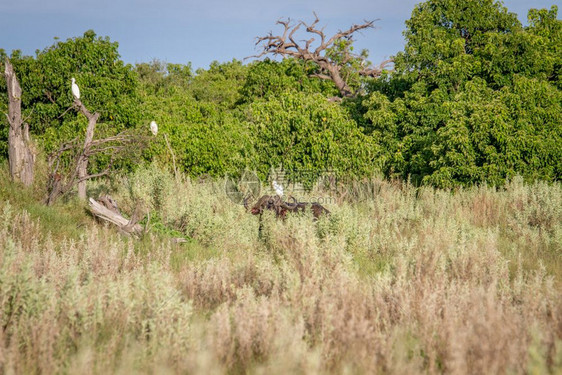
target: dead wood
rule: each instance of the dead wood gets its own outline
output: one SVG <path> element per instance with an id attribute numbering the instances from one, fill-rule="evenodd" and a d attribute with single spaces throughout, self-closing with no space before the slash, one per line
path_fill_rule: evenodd
<path id="1" fill-rule="evenodd" d="M 341 51 L 336 54 L 332 53 L 337 42 L 343 40 L 347 42 L 351 42 L 355 33 L 374 27 L 374 21 L 365 21 L 361 24 L 355 24 L 346 30 L 340 31 L 329 37 L 325 34 L 324 28 L 318 29 L 319 17 L 314 12 L 315 20 L 309 25 L 302 21 L 293 24 L 290 19 L 277 21 L 277 24 L 283 26 L 283 33 L 275 36 L 272 32 L 265 36 L 257 38 L 256 46 L 261 44 L 263 51 L 254 57 L 258 58 L 268 54 L 279 55 L 285 57 L 290 57 L 317 64 L 319 71 L 311 76 L 327 80 L 332 80 L 339 91 L 342 97 L 350 97 L 355 95 L 344 73 L 344 67 L 348 66 L 354 61 L 360 62 L 359 67 L 355 69 L 360 76 L 378 77 L 393 63 L 392 59 L 386 60 L 377 66 L 372 66 L 366 61 L 364 56 L 351 53 L 351 43 L 345 43 Z M 301 26 L 312 36 L 305 40 L 297 40 L 295 35 Z M 315 41 L 317 46 L 313 47 Z"/>
<path id="2" fill-rule="evenodd" d="M 86 183 L 87 169 L 89 161 L 89 156 L 87 152 L 91 146 L 93 140 L 95 128 L 100 114 L 96 112 L 92 114 L 82 103 L 80 100 L 75 98 L 74 104 L 78 109 L 88 120 L 88 125 L 86 130 L 86 134 L 84 142 L 83 152 L 78 161 L 76 168 L 77 175 L 78 195 L 79 199 L 86 199 Z"/>
<path id="3" fill-rule="evenodd" d="M 81 145 L 79 137 L 63 144 L 48 157 L 49 167 L 48 195 L 46 201 L 47 205 L 51 204 L 58 198 L 72 191 L 76 185 L 78 189 L 78 195 L 80 199 L 86 199 L 86 180 L 110 175 L 115 158 L 127 153 L 137 152 L 145 147 L 146 137 L 128 132 L 122 132 L 116 135 L 100 139 L 94 139 L 96 125 L 99 118 L 99 113 L 91 113 L 79 99 L 75 99 L 73 107 L 87 118 L 88 122 L 85 138 Z M 100 154 L 108 155 L 110 159 L 105 169 L 97 173 L 88 173 L 88 165 L 91 157 Z M 61 162 L 64 154 L 69 153 L 75 153 L 69 166 L 63 172 Z"/>
<path id="4" fill-rule="evenodd" d="M 140 203 L 136 206 L 135 210 L 130 219 L 125 218 L 118 209 L 115 201 L 110 196 L 103 196 L 96 200 L 92 198 L 89 199 L 89 207 L 92 214 L 101 219 L 117 226 L 122 233 L 129 235 L 138 236 L 143 233 L 143 227 L 137 223 L 142 219 L 140 212 L 141 212 Z"/>
<path id="5" fill-rule="evenodd" d="M 12 65 L 8 58 L 6 58 L 4 75 L 6 80 L 8 96 L 8 112 L 7 116 L 9 125 L 8 140 L 8 151 L 10 174 L 12 180 L 21 182 L 27 186 L 32 186 L 34 178 L 34 169 L 36 153 L 35 148 L 30 138 L 29 131 L 29 125 L 22 120 L 21 105 L 22 90 Z"/>

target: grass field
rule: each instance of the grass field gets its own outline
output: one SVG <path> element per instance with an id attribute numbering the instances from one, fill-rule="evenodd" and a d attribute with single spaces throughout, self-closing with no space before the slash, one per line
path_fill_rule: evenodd
<path id="1" fill-rule="evenodd" d="M 150 217 L 148 234 L 137 240 L 119 234 L 114 228 L 94 221 L 80 202 L 70 200 L 48 208 L 39 203 L 39 195 L 8 182 L 4 167 L 0 187 L 0 373 L 84 374 L 129 373 L 245 373 L 268 374 L 305 373 L 475 373 L 479 374 L 562 373 L 562 184 L 525 184 L 517 178 L 502 189 L 481 187 L 451 192 L 374 179 L 347 185 L 347 195 L 335 195 L 328 206 L 333 214 L 314 223 L 309 216 L 292 216 L 283 222 L 265 214 L 263 237 L 258 239 L 258 219 L 227 199 L 221 180 L 195 181 L 183 178 L 179 181 L 155 167 L 146 167 L 109 185 L 91 185 L 92 194 L 108 190 L 127 213 L 140 201 Z M 170 239 L 181 236 L 189 242 L 178 244 Z"/>

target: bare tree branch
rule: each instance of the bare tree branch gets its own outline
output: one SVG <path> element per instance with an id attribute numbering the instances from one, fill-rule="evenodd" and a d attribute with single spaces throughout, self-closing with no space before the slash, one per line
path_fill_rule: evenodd
<path id="1" fill-rule="evenodd" d="M 395 62 L 391 58 L 380 63 L 377 67 L 371 68 L 364 68 L 358 71 L 359 74 L 363 76 L 378 77 L 382 74 L 383 70 L 390 70 L 392 69 L 387 68 Z"/>
<path id="2" fill-rule="evenodd" d="M 389 66 L 392 60 L 386 60 L 376 67 L 368 67 L 363 56 L 351 53 L 351 43 L 347 43 L 337 47 L 343 49 L 337 52 L 337 59 L 332 54 L 333 49 L 339 40 L 353 41 L 353 37 L 357 32 L 374 27 L 375 20 L 369 21 L 365 20 L 362 24 L 355 24 L 346 30 L 340 31 L 329 37 L 325 34 L 324 28 L 318 29 L 319 17 L 314 13 L 315 19 L 311 24 L 307 24 L 303 21 L 293 24 L 290 19 L 277 21 L 277 24 L 283 26 L 283 31 L 281 35 L 275 35 L 271 32 L 265 36 L 257 38 L 256 45 L 261 45 L 262 52 L 251 57 L 258 58 L 270 54 L 296 58 L 308 62 L 314 62 L 319 68 L 319 72 L 312 74 L 316 78 L 332 80 L 343 97 L 350 97 L 354 94 L 344 68 L 349 67 L 353 60 L 361 61 L 361 69 L 355 69 L 359 75 L 369 77 L 377 77 L 381 75 L 383 70 Z M 316 39 L 315 36 L 304 41 L 304 46 L 296 42 L 296 33 L 303 25 L 307 33 L 315 35 L 319 38 L 319 44 L 312 50 L 312 46 Z"/>
<path id="3" fill-rule="evenodd" d="M 133 150 L 143 149 L 144 138 L 129 132 L 124 132 L 108 137 L 100 139 L 94 139 L 95 128 L 99 117 L 99 113 L 91 113 L 79 99 L 75 99 L 73 107 L 88 119 L 88 124 L 84 141 L 81 146 L 78 137 L 61 145 L 59 149 L 50 154 L 48 159 L 50 171 L 50 175 L 48 183 L 48 195 L 46 202 L 49 206 L 58 198 L 72 191 L 74 186 L 78 186 L 79 198 L 86 198 L 86 181 L 95 178 L 106 176 L 110 174 L 115 160 L 118 156 Z M 110 161 L 103 171 L 92 174 L 88 174 L 88 165 L 91 157 L 102 154 L 110 156 Z M 69 165 L 65 169 L 65 173 L 61 169 L 61 162 L 68 151 L 74 154 Z"/>

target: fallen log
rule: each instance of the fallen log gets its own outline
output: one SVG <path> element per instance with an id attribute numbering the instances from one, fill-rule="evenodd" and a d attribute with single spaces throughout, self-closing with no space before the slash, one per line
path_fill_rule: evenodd
<path id="1" fill-rule="evenodd" d="M 137 223 L 139 220 L 137 208 L 130 219 L 125 218 L 118 210 L 116 205 L 111 204 L 111 208 L 105 207 L 110 198 L 105 198 L 101 198 L 99 202 L 92 198 L 89 198 L 89 203 L 90 209 L 93 215 L 101 219 L 109 222 L 117 226 L 121 232 L 127 235 L 139 236 L 143 231 L 143 227 Z M 115 203 L 112 199 L 111 202 Z"/>

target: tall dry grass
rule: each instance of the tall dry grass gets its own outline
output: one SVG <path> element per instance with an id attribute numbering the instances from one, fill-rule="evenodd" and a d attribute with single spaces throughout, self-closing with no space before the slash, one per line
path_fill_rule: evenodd
<path id="1" fill-rule="evenodd" d="M 47 232 L 41 217 L 33 216 L 16 202 L 0 202 L 0 373 L 268 373 L 554 373 L 562 371 L 562 185 L 524 184 L 517 179 L 500 191 L 486 186 L 454 193 L 374 180 L 362 186 L 356 183 L 345 198 L 329 206 L 333 215 L 314 223 L 309 216 L 290 216 L 284 223 L 266 214 L 262 239 L 258 239 L 257 219 L 226 199 L 220 182 L 178 181 L 153 167 L 128 178 L 114 193 L 126 212 L 141 199 L 161 225 L 191 238 L 187 244 L 174 244 L 161 232 L 138 241 L 122 237 L 103 225 L 93 223 L 81 228 L 81 237 L 60 241 L 55 229 Z"/>

